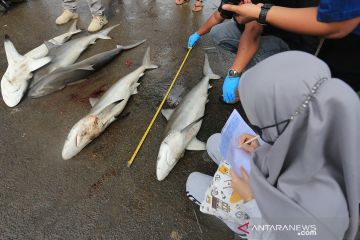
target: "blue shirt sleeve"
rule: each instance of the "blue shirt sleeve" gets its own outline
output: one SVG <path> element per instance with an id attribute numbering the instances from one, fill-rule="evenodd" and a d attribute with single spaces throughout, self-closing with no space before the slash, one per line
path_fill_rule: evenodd
<path id="1" fill-rule="evenodd" d="M 341 21 L 351 19 L 360 16 L 360 0 L 321 0 L 319 1 L 318 12 L 318 21 L 325 22 L 330 22 Z M 353 32 L 359 35 L 360 35 L 360 25 L 359 24 Z"/>

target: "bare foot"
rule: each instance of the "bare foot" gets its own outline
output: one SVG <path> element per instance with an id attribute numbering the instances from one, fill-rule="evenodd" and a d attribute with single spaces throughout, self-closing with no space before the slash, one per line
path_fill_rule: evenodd
<path id="1" fill-rule="evenodd" d="M 188 1 L 189 0 L 175 0 L 175 1 L 177 5 L 181 5 Z"/>
<path id="2" fill-rule="evenodd" d="M 203 6 L 202 2 L 204 1 L 200 0 L 195 0 L 195 2 L 192 9 L 193 12 L 198 12 L 202 10 Z"/>

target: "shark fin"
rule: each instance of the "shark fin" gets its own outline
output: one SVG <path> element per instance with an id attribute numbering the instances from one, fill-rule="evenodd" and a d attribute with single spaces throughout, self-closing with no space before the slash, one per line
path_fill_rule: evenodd
<path id="1" fill-rule="evenodd" d="M 201 121 L 205 118 L 206 114 L 204 115 L 191 123 L 181 130 L 181 132 L 185 132 L 192 128 L 193 126 Z"/>
<path id="2" fill-rule="evenodd" d="M 109 36 L 101 35 L 98 37 L 101 39 L 108 40 L 113 39 Z"/>
<path id="3" fill-rule="evenodd" d="M 96 70 L 92 67 L 95 65 L 87 65 L 89 66 L 85 66 L 77 68 L 79 70 L 84 70 L 92 71 Z"/>
<path id="4" fill-rule="evenodd" d="M 29 68 L 30 72 L 32 72 L 42 67 L 47 64 L 51 61 L 51 58 L 49 57 L 43 57 L 45 58 L 36 59 L 32 59 L 32 62 L 31 60 Z"/>
<path id="5" fill-rule="evenodd" d="M 97 104 L 98 100 L 99 102 L 100 97 L 96 98 L 89 98 L 89 102 L 91 106 L 92 107 Z"/>
<path id="6" fill-rule="evenodd" d="M 195 137 L 191 140 L 191 142 L 186 146 L 186 150 L 201 151 L 206 150 L 206 144 L 203 142 L 199 140 Z"/>
<path id="7" fill-rule="evenodd" d="M 207 77 L 209 77 L 209 79 L 219 79 L 222 78 L 218 75 L 214 74 L 210 66 L 208 56 L 209 55 L 205 54 L 205 58 L 203 70 L 203 74 Z"/>
<path id="8" fill-rule="evenodd" d="M 104 107 L 100 109 L 95 112 L 94 112 L 91 114 L 97 115 L 112 109 L 115 106 L 125 100 L 126 99 L 121 99 L 119 100 L 118 100 L 109 104 Z"/>
<path id="9" fill-rule="evenodd" d="M 4 46 L 7 59 L 9 65 L 21 60 L 25 58 L 25 57 L 19 54 L 14 45 L 11 41 L 9 36 L 7 34 L 5 35 Z"/>
<path id="10" fill-rule="evenodd" d="M 123 45 L 119 45 L 115 46 L 118 48 L 122 48 L 120 49 L 126 50 L 134 48 L 140 45 L 146 41 L 146 39 L 145 39 L 141 41 L 131 45 L 121 46 Z"/>
<path id="11" fill-rule="evenodd" d="M 168 120 L 169 120 L 174 111 L 174 109 L 162 109 L 161 112 L 164 117 Z"/>
<path id="12" fill-rule="evenodd" d="M 146 69 L 154 69 L 158 68 L 158 66 L 151 63 L 150 54 L 150 47 L 148 47 L 143 58 L 143 62 L 142 64 L 145 68 Z"/>
<path id="13" fill-rule="evenodd" d="M 88 80 L 89 79 L 84 78 L 84 79 L 77 80 L 77 81 L 70 82 L 68 83 L 67 81 L 66 85 L 69 86 L 75 85 L 79 84 Z"/>
<path id="14" fill-rule="evenodd" d="M 72 23 L 68 31 L 68 33 L 70 33 L 74 34 L 82 31 L 82 30 L 77 28 L 77 24 L 78 20 L 76 18 Z"/>
<path id="15" fill-rule="evenodd" d="M 120 25 L 121 24 L 116 24 L 116 25 L 109 27 L 97 33 L 96 33 L 98 37 L 98 38 L 103 39 L 110 39 L 112 38 L 107 35 L 109 34 L 111 30 Z"/>
<path id="16" fill-rule="evenodd" d="M 137 87 L 140 86 L 140 83 L 136 82 L 134 85 L 134 89 L 131 95 L 134 95 L 138 93 Z"/>

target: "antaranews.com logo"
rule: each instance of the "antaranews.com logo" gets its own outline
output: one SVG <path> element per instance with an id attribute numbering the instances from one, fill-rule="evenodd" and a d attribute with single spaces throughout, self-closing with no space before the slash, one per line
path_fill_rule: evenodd
<path id="1" fill-rule="evenodd" d="M 249 222 L 246 223 L 238 227 L 239 230 L 246 234 L 251 234 L 249 233 L 258 231 L 267 232 L 292 232 L 297 233 L 298 236 L 316 236 L 317 234 L 317 230 L 316 225 L 304 225 L 300 224 L 292 225 L 269 225 L 267 224 L 263 225 L 257 224 L 250 226 Z"/>

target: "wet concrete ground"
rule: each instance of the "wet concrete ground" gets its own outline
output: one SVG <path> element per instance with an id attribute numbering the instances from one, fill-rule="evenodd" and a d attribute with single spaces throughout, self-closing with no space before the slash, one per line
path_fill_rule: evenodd
<path id="1" fill-rule="evenodd" d="M 130 44 L 142 39 L 149 39 L 144 45 L 123 53 L 106 67 L 93 75 L 87 81 L 43 98 L 33 99 L 25 98 L 16 108 L 9 108 L 0 100 L 0 239 L 191 239 L 233 239 L 233 234 L 219 220 L 201 213 L 196 206 L 185 197 L 185 183 L 188 175 L 194 171 L 212 174 L 217 166 L 208 160 L 205 152 L 187 152 L 168 177 L 162 182 L 157 182 L 155 173 L 156 159 L 166 121 L 160 116 L 131 168 L 126 168 L 126 162 L 131 156 L 172 79 L 186 52 L 185 48 L 188 37 L 217 7 L 208 0 L 202 13 L 192 14 L 190 5 L 176 6 L 174 0 L 148 1 L 132 0 L 106 1 L 109 25 L 120 23 L 121 27 L 111 31 L 112 40 L 100 40 L 85 51 L 80 60 L 100 52 L 114 48 L 116 44 Z M 68 161 L 61 160 L 61 152 L 66 136 L 73 125 L 90 110 L 87 97 L 100 89 L 109 87 L 116 81 L 139 66 L 147 46 L 151 46 L 152 62 L 161 65 L 159 69 L 147 72 L 141 81 L 138 94 L 131 98 L 125 110 L 130 115 L 113 123 L 101 136 L 90 144 L 73 159 Z M 7 14 L 0 17 L 1 39 L 8 33 L 22 55 L 45 41 L 68 30 L 69 25 L 58 27 L 54 22 L 62 8 L 59 1 L 30 0 L 18 5 Z M 220 131 L 233 108 L 222 104 L 217 100 L 221 91 L 222 80 L 214 81 L 206 111 L 207 115 L 198 137 L 204 141 L 212 134 Z M 193 51 L 176 85 L 176 89 L 190 90 L 202 76 L 204 48 L 213 46 L 206 36 Z M 216 49 L 209 53 L 210 64 L 215 72 L 224 76 L 229 60 Z M 79 1 L 80 27 L 86 29 L 91 17 L 85 1 Z M 0 50 L 0 74 L 4 73 L 7 65 L 3 46 Z"/>

